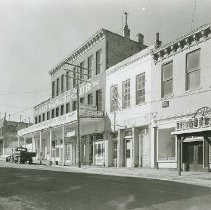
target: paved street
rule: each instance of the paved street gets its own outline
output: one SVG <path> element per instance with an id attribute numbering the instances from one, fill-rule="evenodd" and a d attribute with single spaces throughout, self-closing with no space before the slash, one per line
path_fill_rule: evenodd
<path id="1" fill-rule="evenodd" d="M 12 210 L 15 209 L 45 209 L 56 210 L 63 209 L 74 210 L 115 209 L 119 210 L 124 209 L 133 209 L 137 210 L 142 209 L 186 209 L 190 210 L 201 209 L 210 209 L 211 205 L 211 189 L 203 187 L 173 182 L 149 179 L 140 178 L 109 176 L 89 174 L 83 174 L 67 172 L 63 172 L 46 170 L 39 170 L 19 168 L 10 168 L 4 167 L 0 169 L 0 209 Z"/>

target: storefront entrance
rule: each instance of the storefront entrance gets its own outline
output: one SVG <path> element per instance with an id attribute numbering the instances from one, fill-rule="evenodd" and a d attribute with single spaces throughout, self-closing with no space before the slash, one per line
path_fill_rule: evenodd
<path id="1" fill-rule="evenodd" d="M 195 142 L 184 142 L 183 145 L 183 163 L 186 163 L 187 165 L 187 169 L 191 171 L 202 171 L 203 169 L 203 141 L 197 141 Z"/>
<path id="2" fill-rule="evenodd" d="M 128 167 L 132 167 L 132 155 L 131 157 L 132 153 L 132 138 L 126 138 L 125 141 L 125 166 Z"/>

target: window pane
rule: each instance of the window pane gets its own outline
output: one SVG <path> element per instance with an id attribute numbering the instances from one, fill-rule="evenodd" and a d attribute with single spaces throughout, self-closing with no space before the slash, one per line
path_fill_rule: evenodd
<path id="1" fill-rule="evenodd" d="M 172 78 L 171 80 L 167 81 L 166 80 L 163 84 L 163 96 L 166 96 L 172 94 L 173 86 L 172 82 L 173 82 Z"/>
<path id="2" fill-rule="evenodd" d="M 199 64 L 200 60 L 199 60 L 200 58 L 199 57 L 200 53 L 199 55 L 200 51 L 198 50 L 193 52 L 192 52 L 187 55 L 187 72 L 191 72 L 190 71 L 195 69 L 199 69 Z"/>
<path id="3" fill-rule="evenodd" d="M 164 97 L 172 94 L 173 92 L 173 62 L 169 62 L 171 63 L 168 63 L 162 66 L 162 97 Z"/>
<path id="4" fill-rule="evenodd" d="M 144 102 L 145 100 L 145 73 L 141 73 L 143 74 L 137 75 L 136 80 L 136 104 L 139 104 Z"/>
<path id="5" fill-rule="evenodd" d="M 101 70 L 102 66 L 102 50 L 100 50 L 96 52 L 96 74 L 97 76 L 100 72 L 101 73 L 102 68 Z"/>
<path id="6" fill-rule="evenodd" d="M 187 81 L 188 83 L 188 89 L 192 89 L 196 88 L 200 86 L 200 70 L 196 70 L 198 71 L 195 71 L 188 73 L 188 79 L 187 77 L 188 81 Z"/>
<path id="7" fill-rule="evenodd" d="M 93 56 L 90 56 L 88 59 L 88 78 L 91 78 L 92 76 L 93 60 Z"/>
<path id="8" fill-rule="evenodd" d="M 163 81 L 164 81 L 168 80 L 172 78 L 173 66 L 173 62 L 171 62 L 162 66 L 163 77 Z"/>
<path id="9" fill-rule="evenodd" d="M 130 81 L 129 79 L 125 81 L 122 83 L 123 88 L 122 86 L 122 92 L 123 96 L 122 99 L 123 99 L 122 103 L 122 107 L 125 108 L 129 106 L 130 104 Z"/>

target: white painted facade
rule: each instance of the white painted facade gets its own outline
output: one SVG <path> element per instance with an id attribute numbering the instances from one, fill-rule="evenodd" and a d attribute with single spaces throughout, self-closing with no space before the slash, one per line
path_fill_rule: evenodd
<path id="1" fill-rule="evenodd" d="M 149 47 L 111 68 L 106 71 L 106 90 L 105 111 L 108 115 L 110 126 L 110 134 L 116 137 L 111 139 L 112 142 L 117 141 L 117 151 L 116 164 L 117 166 L 134 167 L 154 167 L 154 160 L 153 145 L 154 147 L 153 127 L 152 123 L 153 117 L 151 113 L 151 76 L 154 63 L 150 52 L 151 48 Z M 136 77 L 141 74 L 145 75 L 145 99 L 141 104 L 137 104 L 136 88 L 137 84 Z M 123 108 L 123 82 L 130 79 L 130 104 L 127 108 Z M 116 103 L 118 107 L 115 111 L 111 111 L 112 96 L 111 89 L 113 86 L 117 86 L 118 98 Z M 115 165 L 115 160 L 113 160 L 113 165 Z M 111 150 L 115 149 L 114 146 Z"/>

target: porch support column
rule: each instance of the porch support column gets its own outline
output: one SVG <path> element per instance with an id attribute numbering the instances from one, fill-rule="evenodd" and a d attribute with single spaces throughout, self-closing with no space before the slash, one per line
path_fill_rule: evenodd
<path id="1" fill-rule="evenodd" d="M 26 149 L 26 137 L 24 135 L 24 146 Z"/>
<path id="2" fill-rule="evenodd" d="M 18 148 L 20 145 L 20 136 L 18 136 Z"/>
<path id="3" fill-rule="evenodd" d="M 118 130 L 117 145 L 117 167 L 119 167 L 123 166 L 123 159 L 124 161 L 123 154 L 123 142 L 124 144 L 123 140 L 122 136 L 123 138 L 122 132 L 123 134 L 122 130 Z"/>
<path id="4" fill-rule="evenodd" d="M 52 128 L 50 128 L 49 132 L 50 130 L 49 139 L 49 154 L 50 158 L 49 156 L 50 160 L 50 164 L 51 164 L 52 158 Z"/>
<path id="5" fill-rule="evenodd" d="M 177 163 L 178 175 L 181 176 L 181 144 L 182 138 L 179 136 L 177 136 Z"/>
<path id="6" fill-rule="evenodd" d="M 203 159 L 204 161 L 203 162 L 204 168 L 208 170 L 208 173 L 210 169 L 209 166 L 209 138 L 206 136 L 204 136 L 203 151 L 204 155 Z"/>
<path id="7" fill-rule="evenodd" d="M 62 137 L 63 147 L 62 160 L 62 164 L 64 167 L 65 163 L 65 125 L 62 125 Z"/>
<path id="8" fill-rule="evenodd" d="M 40 131 L 40 139 L 39 144 L 40 142 L 39 147 L 40 154 L 39 152 L 40 165 L 41 163 L 42 165 L 42 131 Z"/>
<path id="9" fill-rule="evenodd" d="M 96 136 L 94 134 L 93 139 L 93 164 L 95 167 L 95 148 Z"/>
<path id="10" fill-rule="evenodd" d="M 32 137 L 32 151 L 35 152 L 36 151 L 35 144 L 35 139 L 36 138 Z"/>
<path id="11" fill-rule="evenodd" d="M 154 168 L 157 169 L 158 169 L 157 154 L 157 141 L 158 137 L 157 139 L 158 135 L 158 128 L 156 125 L 154 128 L 153 126 L 154 138 Z"/>

